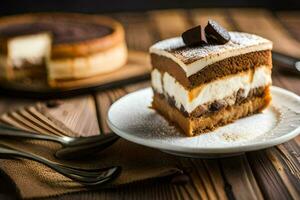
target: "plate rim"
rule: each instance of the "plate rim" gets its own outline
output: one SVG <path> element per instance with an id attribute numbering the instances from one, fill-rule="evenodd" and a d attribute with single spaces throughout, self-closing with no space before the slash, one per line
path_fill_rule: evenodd
<path id="1" fill-rule="evenodd" d="M 281 136 L 265 141 L 258 142 L 247 144 L 242 144 L 233 146 L 219 147 L 199 147 L 201 148 L 178 146 L 170 144 L 161 144 L 156 142 L 152 140 L 149 140 L 134 136 L 134 134 L 127 133 L 121 130 L 112 123 L 110 119 L 110 114 L 113 107 L 114 106 L 123 99 L 135 94 L 136 93 L 141 92 L 145 90 L 151 90 L 151 86 L 128 94 L 122 97 L 112 104 L 109 109 L 107 116 L 107 120 L 108 125 L 112 130 L 116 134 L 125 139 L 131 142 L 156 149 L 160 149 L 168 151 L 189 153 L 198 154 L 204 153 L 217 154 L 232 153 L 252 151 L 257 150 L 263 149 L 277 145 L 285 142 L 295 137 L 300 134 L 300 126 L 295 128 L 294 130 Z M 300 96 L 288 90 L 275 86 L 271 86 L 271 92 L 275 91 L 282 94 L 287 95 L 295 99 L 300 103 Z"/>

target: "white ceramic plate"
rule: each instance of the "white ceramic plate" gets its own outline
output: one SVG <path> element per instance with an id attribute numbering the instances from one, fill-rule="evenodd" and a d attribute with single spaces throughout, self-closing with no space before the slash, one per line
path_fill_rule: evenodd
<path id="1" fill-rule="evenodd" d="M 271 90 L 273 98 L 271 105 L 262 113 L 251 116 L 238 120 L 235 122 L 219 128 L 214 131 L 194 137 L 187 137 L 182 134 L 174 127 L 169 124 L 165 119 L 150 108 L 153 93 L 150 88 L 140 90 L 122 97 L 111 106 L 108 115 L 108 124 L 113 131 L 121 137 L 132 142 L 161 150 L 173 154 L 192 157 L 211 157 L 228 156 L 249 151 L 257 150 L 273 146 L 287 141 L 300 134 L 300 97 L 292 92 L 273 86 Z"/>

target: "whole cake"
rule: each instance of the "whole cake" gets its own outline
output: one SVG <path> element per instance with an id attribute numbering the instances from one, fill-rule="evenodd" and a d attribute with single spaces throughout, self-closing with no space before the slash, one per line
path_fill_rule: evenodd
<path id="1" fill-rule="evenodd" d="M 151 61 L 153 68 L 151 74 L 152 86 L 154 93 L 152 107 L 183 130 L 186 135 L 191 136 L 209 131 L 243 117 L 260 112 L 267 107 L 271 100 L 271 96 L 270 92 L 272 61 L 271 56 L 272 42 L 256 35 L 238 32 L 228 32 L 215 22 L 211 20 L 204 29 L 199 26 L 189 30 L 182 34 L 182 37 L 171 38 L 154 44 L 150 49 Z"/>
<path id="2" fill-rule="evenodd" d="M 27 77 L 41 76 L 46 74 L 51 85 L 55 86 L 56 82 L 65 80 L 85 78 L 115 70 L 125 64 L 127 59 L 127 50 L 124 35 L 123 27 L 116 21 L 107 17 L 78 14 L 39 14 L 25 15 L 2 18 L 0 21 L 0 68 L 2 78 L 12 80 Z"/>

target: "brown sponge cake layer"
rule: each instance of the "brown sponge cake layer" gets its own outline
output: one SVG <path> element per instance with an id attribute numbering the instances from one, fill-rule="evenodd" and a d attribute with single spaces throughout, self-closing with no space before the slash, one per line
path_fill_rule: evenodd
<path id="1" fill-rule="evenodd" d="M 187 89 L 192 89 L 200 85 L 220 78 L 232 74 L 236 74 L 240 72 L 249 70 L 254 69 L 263 65 L 272 67 L 271 50 L 266 50 L 262 51 L 253 52 L 232 57 L 228 58 L 207 66 L 198 72 L 188 77 L 181 67 L 175 62 L 172 59 L 152 53 L 151 58 L 152 66 L 162 72 L 168 72 L 172 76 Z"/>
<path id="2" fill-rule="evenodd" d="M 232 122 L 240 118 L 256 113 L 261 112 L 270 103 L 271 99 L 269 88 L 268 85 L 265 90 L 265 94 L 262 96 L 256 96 L 248 99 L 248 98 L 241 102 L 230 106 L 224 107 L 216 112 L 212 112 L 211 114 L 198 117 L 186 116 L 179 110 L 170 104 L 168 100 L 161 95 L 157 93 L 154 94 L 153 100 L 152 104 L 153 108 L 163 115 L 169 121 L 178 125 L 182 129 L 184 133 L 189 136 L 193 136 L 198 134 L 207 132 L 213 130 L 218 127 Z"/>

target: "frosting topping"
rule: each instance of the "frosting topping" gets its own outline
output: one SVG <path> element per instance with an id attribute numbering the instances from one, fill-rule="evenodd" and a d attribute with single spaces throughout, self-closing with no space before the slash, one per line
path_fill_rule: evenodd
<path id="1" fill-rule="evenodd" d="M 180 65 L 186 73 L 187 77 L 192 75 L 196 73 L 202 69 L 206 66 L 227 58 L 239 55 L 257 51 L 268 50 L 272 50 L 272 42 L 266 39 L 256 35 L 252 34 L 236 32 L 229 32 L 231 40 L 225 44 L 221 45 L 215 45 L 195 46 L 191 47 L 185 45 L 181 37 L 176 37 L 161 41 L 157 43 L 150 47 L 150 52 L 158 55 L 167 57 L 171 59 Z"/>

